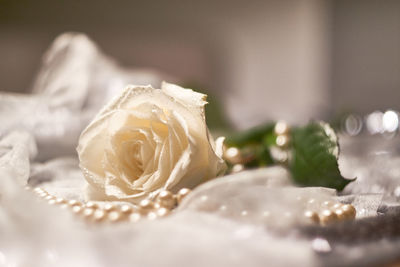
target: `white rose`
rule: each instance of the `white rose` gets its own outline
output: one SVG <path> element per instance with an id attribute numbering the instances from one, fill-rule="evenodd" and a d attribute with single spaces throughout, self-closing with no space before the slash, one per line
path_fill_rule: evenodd
<path id="1" fill-rule="evenodd" d="M 129 86 L 101 110 L 87 128 L 82 132 L 77 149 L 80 161 L 80 166 L 88 183 L 87 198 L 95 200 L 124 200 L 135 202 L 147 197 L 154 197 L 160 190 L 165 189 L 175 192 L 184 187 L 192 188 L 223 173 L 227 167 L 221 157 L 222 153 L 223 138 L 218 138 L 215 143 L 206 126 L 204 110 L 206 95 L 168 83 L 162 83 L 162 89 L 155 89 L 150 86 Z"/>

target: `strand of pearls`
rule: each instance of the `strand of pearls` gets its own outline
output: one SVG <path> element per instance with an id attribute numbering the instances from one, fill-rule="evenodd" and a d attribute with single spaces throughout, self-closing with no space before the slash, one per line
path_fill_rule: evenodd
<path id="1" fill-rule="evenodd" d="M 273 159 L 277 162 L 283 164 L 287 164 L 290 158 L 290 126 L 284 121 L 279 121 L 275 123 L 274 132 L 275 136 L 276 134 L 275 145 L 270 146 L 270 152 Z M 234 147 L 229 147 L 224 149 L 223 158 L 232 165 L 231 173 L 236 173 L 245 170 L 245 164 L 254 159 L 254 155 L 245 151 L 247 148 L 241 149 Z"/>
<path id="2" fill-rule="evenodd" d="M 334 203 L 330 201 L 326 201 L 321 204 L 320 207 L 316 207 L 315 204 L 316 200 L 310 199 L 305 208 L 304 216 L 308 221 L 316 224 L 325 225 L 335 222 L 354 219 L 356 215 L 356 209 L 351 204 Z M 287 164 L 290 159 L 290 126 L 284 121 L 277 121 L 274 127 L 274 134 L 276 135 L 275 144 L 270 147 L 270 152 L 273 159 L 282 164 Z M 251 160 L 251 156 L 245 154 L 243 150 L 235 147 L 224 148 L 223 158 L 232 165 L 231 173 L 236 173 L 244 170 L 247 162 Z M 269 214 L 269 212 L 264 212 L 265 214 Z"/>
<path id="3" fill-rule="evenodd" d="M 59 206 L 63 209 L 69 209 L 76 215 L 83 218 L 86 221 L 90 223 L 106 223 L 129 222 L 137 222 L 145 219 L 149 220 L 153 220 L 158 218 L 162 218 L 169 215 L 173 209 L 177 207 L 181 202 L 192 190 L 183 187 L 177 194 L 173 194 L 169 191 L 165 190 L 160 192 L 154 201 L 149 199 L 145 199 L 140 202 L 139 205 L 125 204 L 115 204 L 111 202 L 101 204 L 101 203 L 91 202 L 93 201 L 83 202 L 76 200 L 69 200 L 52 195 L 42 188 L 38 187 L 32 189 L 28 186 L 26 190 L 33 190 L 38 196 L 49 204 Z"/>
<path id="4" fill-rule="evenodd" d="M 261 223 L 268 226 L 296 223 L 303 224 L 311 224 L 325 226 L 334 223 L 346 221 L 355 219 L 356 215 L 356 210 L 353 205 L 340 203 L 332 199 L 328 200 L 323 200 L 316 198 L 304 198 L 304 196 L 292 196 L 296 201 L 287 202 L 278 209 L 274 204 L 272 208 L 264 207 L 249 207 L 249 210 L 237 208 L 237 203 L 234 199 L 234 196 L 228 197 L 227 201 L 220 201 L 213 199 L 206 195 L 202 195 L 195 200 L 190 205 L 194 210 L 211 213 L 224 217 L 232 218 L 251 223 Z M 299 205 L 299 208 L 294 208 L 290 205 Z"/>
<path id="5" fill-rule="evenodd" d="M 349 204 L 344 204 L 337 202 L 336 203 L 329 201 L 324 201 L 321 205 L 320 209 L 316 211 L 312 210 L 305 210 L 304 215 L 311 223 L 319 224 L 324 226 L 333 223 L 341 221 L 351 220 L 355 219 L 356 215 L 356 210 L 353 205 Z M 313 199 L 309 200 L 309 204 L 312 204 Z"/>
<path id="6" fill-rule="evenodd" d="M 291 141 L 290 138 L 290 128 L 288 124 L 286 122 L 282 121 L 278 121 L 275 125 L 274 130 L 275 135 L 276 133 L 276 138 L 275 140 L 276 146 L 272 146 L 271 149 L 271 155 L 276 161 L 284 164 L 288 163 L 290 155 L 290 148 L 289 146 Z"/>

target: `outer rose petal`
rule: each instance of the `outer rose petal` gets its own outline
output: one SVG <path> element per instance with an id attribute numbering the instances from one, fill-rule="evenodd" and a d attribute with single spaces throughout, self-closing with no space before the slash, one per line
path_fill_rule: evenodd
<path id="1" fill-rule="evenodd" d="M 206 95 L 168 83 L 163 83 L 162 90 L 154 89 L 150 86 L 129 86 L 102 109 L 81 135 L 77 149 L 84 175 L 89 184 L 88 191 L 88 198 L 102 200 L 112 200 L 116 199 L 136 202 L 145 197 L 152 197 L 163 188 L 176 191 L 183 187 L 193 187 L 222 173 L 227 167 L 221 158 L 222 152 L 222 138 L 215 143 L 208 131 L 205 121 L 204 108 Z M 135 131 L 146 131 L 146 136 L 140 140 L 131 140 L 138 144 L 154 147 L 154 155 L 148 155 L 148 148 L 145 153 L 136 154 L 132 160 L 140 160 L 140 162 L 132 162 L 136 166 L 146 166 L 138 177 L 118 177 L 118 173 L 126 173 L 130 158 L 126 157 L 130 155 L 124 146 L 124 157 L 120 159 L 114 154 L 113 150 L 122 151 L 116 147 L 109 146 L 111 138 L 120 132 L 131 128 Z M 153 127 L 160 123 L 167 124 L 168 133 L 160 136 Z M 132 119 L 120 117 L 115 114 L 130 114 Z M 115 145 L 126 144 L 129 140 L 122 141 Z M 106 150 L 111 148 L 112 150 L 106 154 Z M 119 170 L 120 166 L 125 166 L 123 170 Z M 132 138 L 138 135 L 132 134 Z M 130 135 L 124 135 L 126 139 Z M 121 159 L 122 164 L 118 164 Z"/>
<path id="2" fill-rule="evenodd" d="M 172 97 L 178 101 L 182 104 L 190 109 L 197 108 L 200 112 L 200 113 L 204 114 L 204 107 L 207 103 L 206 99 L 207 95 L 196 92 L 190 89 L 185 89 L 179 86 L 165 82 L 163 82 L 161 88 L 162 91 L 166 94 Z"/>

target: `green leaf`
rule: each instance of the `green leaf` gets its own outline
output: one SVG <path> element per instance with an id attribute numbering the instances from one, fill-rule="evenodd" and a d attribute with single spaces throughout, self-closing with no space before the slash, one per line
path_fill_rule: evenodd
<path id="1" fill-rule="evenodd" d="M 291 133 L 292 147 L 292 159 L 290 160 L 289 167 L 296 183 L 303 186 L 320 186 L 334 188 L 340 191 L 349 183 L 356 179 L 345 179 L 341 174 L 337 162 L 339 149 L 337 137 L 334 131 L 328 124 L 321 122 L 313 122 L 305 126 L 293 129 Z"/>
<path id="2" fill-rule="evenodd" d="M 246 131 L 237 133 L 226 138 L 225 143 L 229 146 L 234 146 L 240 148 L 250 145 L 254 144 L 258 145 L 261 144 L 266 136 L 269 136 L 274 135 L 275 138 L 275 136 L 273 132 L 274 130 L 275 123 L 271 122 L 271 123 L 266 124 L 250 129 Z"/>

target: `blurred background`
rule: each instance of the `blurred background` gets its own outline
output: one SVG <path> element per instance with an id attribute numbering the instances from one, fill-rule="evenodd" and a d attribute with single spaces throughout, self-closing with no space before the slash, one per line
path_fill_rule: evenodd
<path id="1" fill-rule="evenodd" d="M 230 1 L 226 0 L 204 1 L 138 1 L 134 0 L 110 1 L 56 1 L 52 0 L 34 1 L 0 0 L 0 91 L 19 92 L 29 92 L 40 65 L 42 55 L 58 35 L 66 31 L 84 32 L 97 43 L 104 53 L 112 57 L 125 66 L 157 70 L 209 92 L 220 100 L 229 119 L 239 128 L 246 128 L 273 119 L 284 119 L 294 123 L 304 123 L 313 118 L 330 119 L 343 112 L 349 111 L 364 114 L 380 109 L 400 109 L 400 1 L 392 0 L 335 0 L 308 0 Z"/>

